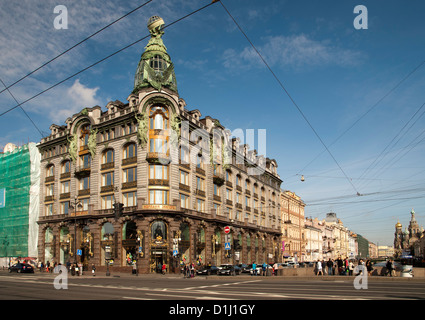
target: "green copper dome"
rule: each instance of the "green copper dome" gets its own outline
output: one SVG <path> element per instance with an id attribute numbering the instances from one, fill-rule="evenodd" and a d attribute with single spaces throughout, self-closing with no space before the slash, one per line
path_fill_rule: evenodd
<path id="1" fill-rule="evenodd" d="M 160 91 L 164 87 L 177 93 L 177 84 L 174 70 L 174 66 L 167 52 L 167 49 L 163 43 L 162 36 L 164 33 L 163 29 L 164 23 L 163 19 L 158 16 L 154 16 L 149 19 L 147 27 L 151 35 L 151 37 L 142 55 L 136 71 L 133 93 L 137 93 L 141 88 L 152 87 Z"/>

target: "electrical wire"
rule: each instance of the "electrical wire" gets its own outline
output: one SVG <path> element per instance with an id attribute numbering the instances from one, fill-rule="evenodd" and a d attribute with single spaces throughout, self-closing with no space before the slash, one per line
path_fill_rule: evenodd
<path id="1" fill-rule="evenodd" d="M 261 54 L 238 23 L 225 6 L 221 0 L 218 0 L 221 4 L 224 9 L 240 31 L 244 36 L 259 57 L 275 79 L 296 108 L 318 139 L 325 148 L 328 153 L 334 161 L 341 171 L 358 196 L 361 195 L 356 188 L 336 159 L 319 135 L 301 109 L 290 94 L 286 88 L 274 72 Z"/>
<path id="2" fill-rule="evenodd" d="M 8 92 L 12 97 L 15 101 L 20 107 L 23 112 L 27 117 L 40 134 L 41 137 L 43 137 L 43 133 L 41 131 L 35 123 L 17 100 L 15 97 L 6 85 L 0 77 L 0 80 L 1 82 Z"/>
<path id="3" fill-rule="evenodd" d="M 38 93 L 17 105 L 1 113 L 0 117 L 17 108 L 30 101 L 52 89 L 61 84 L 83 72 L 110 58 L 125 50 L 142 41 L 148 38 L 151 35 L 147 35 L 143 37 L 116 51 L 109 55 L 79 71 L 58 82 L 55 84 Z M 180 18 L 165 26 L 163 29 L 165 29 L 179 22 L 200 11 L 206 8 L 215 3 L 216 2 L 212 2 Z"/>
<path id="4" fill-rule="evenodd" d="M 83 43 L 96 35 L 114 24 L 131 14 L 136 11 L 140 9 L 149 3 L 153 1 L 154 0 L 149 0 L 141 5 L 134 9 L 107 25 L 103 27 L 94 33 L 79 42 L 72 46 L 53 58 L 43 64 L 26 75 L 17 80 L 13 83 L 4 89 L 0 91 L 0 94 L 9 89 L 15 85 L 28 77 L 49 64 L 65 54 Z"/>

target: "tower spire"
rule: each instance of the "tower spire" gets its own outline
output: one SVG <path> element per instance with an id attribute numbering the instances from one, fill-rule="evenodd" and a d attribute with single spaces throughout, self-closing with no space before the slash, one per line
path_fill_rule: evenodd
<path id="1" fill-rule="evenodd" d="M 174 66 L 167 51 L 162 39 L 164 22 L 162 18 L 158 16 L 152 16 L 148 21 L 147 27 L 151 35 L 151 37 L 139 62 L 136 72 L 133 93 L 137 93 L 141 89 L 148 87 L 152 87 L 159 91 L 164 87 L 177 93 L 177 84 L 174 70 Z"/>

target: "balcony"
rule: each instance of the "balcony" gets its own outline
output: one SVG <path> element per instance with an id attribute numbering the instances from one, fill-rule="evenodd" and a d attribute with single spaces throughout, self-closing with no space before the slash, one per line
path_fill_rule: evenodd
<path id="1" fill-rule="evenodd" d="M 224 184 L 225 180 L 223 175 L 217 173 L 213 175 L 213 183 L 217 185 L 218 186 L 222 186 Z"/>
<path id="2" fill-rule="evenodd" d="M 164 153 L 152 152 L 148 152 L 146 158 L 146 160 L 150 163 L 157 164 L 161 164 L 165 165 L 170 163 L 171 159 L 169 155 L 170 154 Z"/>
<path id="3" fill-rule="evenodd" d="M 122 183 L 121 189 L 124 190 L 124 189 L 135 188 L 137 187 L 137 181 L 132 181 L 130 182 L 126 182 Z"/>
<path id="4" fill-rule="evenodd" d="M 162 186 L 169 186 L 169 180 L 163 179 L 149 179 L 149 185 Z"/>
<path id="5" fill-rule="evenodd" d="M 78 178 L 89 176 L 91 172 L 91 170 L 90 166 L 84 165 L 82 166 L 76 167 L 75 171 L 74 176 Z"/>
<path id="6" fill-rule="evenodd" d="M 114 162 L 110 162 L 102 164 L 101 165 L 101 170 L 115 169 L 114 168 Z"/>
<path id="7" fill-rule="evenodd" d="M 122 166 L 124 166 L 134 164 L 138 163 L 137 162 L 137 158 L 136 156 L 134 157 L 127 158 L 122 160 Z"/>
<path id="8" fill-rule="evenodd" d="M 190 187 L 191 186 L 187 185 L 180 183 L 179 185 L 179 189 L 184 190 L 182 191 L 190 192 Z"/>

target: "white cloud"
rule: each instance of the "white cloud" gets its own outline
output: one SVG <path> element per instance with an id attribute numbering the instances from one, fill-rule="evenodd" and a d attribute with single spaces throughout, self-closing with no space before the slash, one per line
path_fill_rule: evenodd
<path id="1" fill-rule="evenodd" d="M 333 66 L 349 67 L 361 64 L 365 57 L 361 52 L 342 48 L 333 45 L 328 41 L 318 41 L 310 38 L 305 34 L 289 36 L 275 36 L 267 37 L 264 45 L 256 47 L 266 61 L 270 66 L 287 67 L 291 67 L 297 69 L 301 69 L 306 67 Z M 256 64 L 263 64 L 255 50 L 251 47 L 245 47 L 242 51 L 238 52 L 233 49 L 227 49 L 223 54 L 224 62 L 224 66 L 228 68 L 241 68 L 246 69 L 250 68 Z"/>

